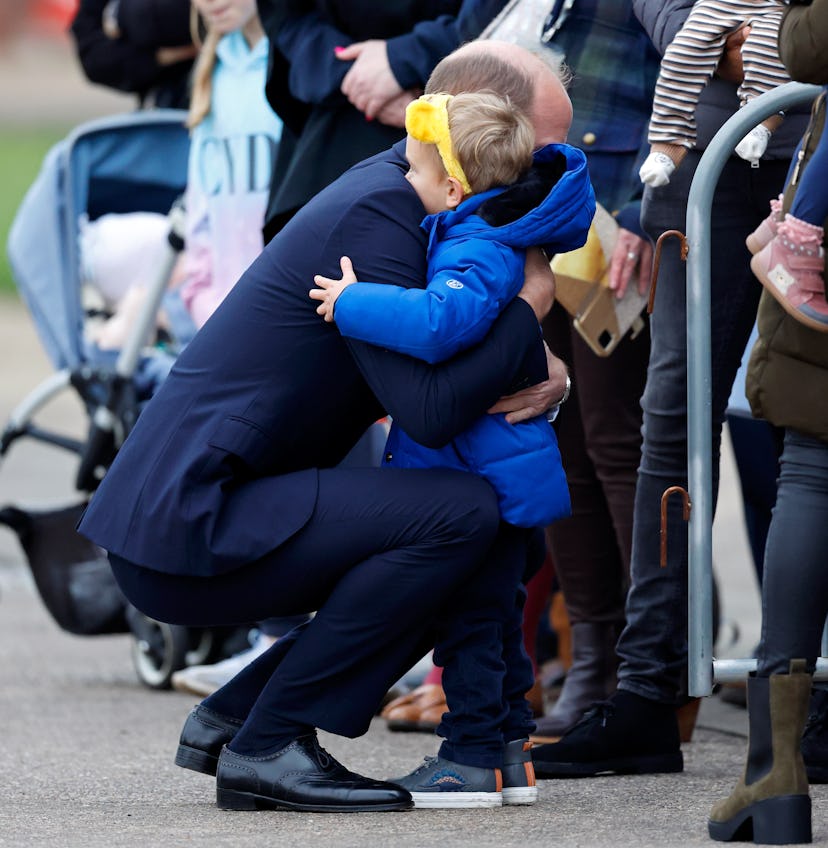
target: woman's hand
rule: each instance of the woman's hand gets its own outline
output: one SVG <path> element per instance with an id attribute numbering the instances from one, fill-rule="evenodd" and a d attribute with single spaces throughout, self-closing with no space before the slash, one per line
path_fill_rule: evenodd
<path id="1" fill-rule="evenodd" d="M 335 50 L 336 58 L 343 61 L 354 61 L 341 83 L 341 91 L 356 108 L 363 112 L 368 120 L 373 120 L 384 106 L 403 91 L 392 72 L 388 59 L 385 40 L 374 39 L 355 43 Z"/>
<path id="2" fill-rule="evenodd" d="M 647 239 L 642 238 L 630 231 L 622 228 L 619 232 L 617 240 L 610 263 L 609 286 L 619 300 L 623 298 L 626 292 L 629 282 L 634 276 L 637 268 L 638 290 L 639 294 L 643 295 L 648 291 L 652 271 L 653 251 L 651 242 Z"/>

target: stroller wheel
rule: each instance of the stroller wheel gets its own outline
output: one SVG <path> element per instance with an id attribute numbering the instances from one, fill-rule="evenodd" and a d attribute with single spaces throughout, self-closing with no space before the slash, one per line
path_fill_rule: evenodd
<path id="1" fill-rule="evenodd" d="M 215 652 L 217 639 L 215 633 L 209 627 L 202 630 L 189 630 L 189 645 L 184 660 L 184 667 L 209 663 Z"/>
<path id="2" fill-rule="evenodd" d="M 185 667 L 187 653 L 190 647 L 190 630 L 184 626 L 166 624 L 150 618 L 135 610 L 130 610 L 128 617 L 134 640 L 132 648 L 132 658 L 139 680 L 145 685 L 154 689 L 169 689 L 173 672 Z"/>

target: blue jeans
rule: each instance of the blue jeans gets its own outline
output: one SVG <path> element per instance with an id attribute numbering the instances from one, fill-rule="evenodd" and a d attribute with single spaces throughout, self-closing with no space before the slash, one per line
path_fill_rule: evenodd
<path id="1" fill-rule="evenodd" d="M 762 602 L 763 624 L 758 656 L 760 676 L 788 672 L 790 658 L 805 658 L 812 670 L 820 651 L 822 632 L 828 610 L 828 570 L 825 566 L 825 552 L 828 545 L 828 444 L 794 431 L 786 430 L 782 454 L 776 506 L 773 512 L 766 551 Z"/>
<path id="2" fill-rule="evenodd" d="M 651 352 L 643 398 L 643 445 L 635 497 L 630 592 L 626 603 L 627 625 L 618 643 L 620 688 L 663 703 L 676 703 L 686 675 L 687 646 L 687 530 L 679 497 L 672 498 L 668 510 L 668 567 L 660 568 L 660 500 L 665 489 L 674 485 L 687 486 L 686 309 L 684 263 L 680 260 L 678 240 L 670 238 L 663 247 L 654 310 L 651 320 Z M 754 321 L 761 287 L 750 271 L 745 238 L 768 214 L 769 200 L 780 192 L 790 162 L 783 160 L 763 162 L 758 169 L 732 156 L 721 173 L 713 205 L 711 225 L 711 379 L 713 434 L 713 502 L 717 493 L 721 428 L 730 391 Z M 645 190 L 642 207 L 642 225 L 654 241 L 667 229 L 685 230 L 686 196 L 701 154 L 690 150 L 668 186 Z"/>

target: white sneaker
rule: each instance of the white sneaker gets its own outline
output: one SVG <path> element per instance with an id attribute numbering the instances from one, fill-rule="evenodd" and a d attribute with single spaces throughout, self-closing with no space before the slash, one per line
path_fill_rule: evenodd
<path id="1" fill-rule="evenodd" d="M 676 167 L 675 163 L 665 153 L 659 152 L 651 152 L 642 165 L 639 172 L 639 176 L 644 184 L 654 187 L 659 187 L 669 183 L 671 175 L 675 171 Z"/>
<path id="2" fill-rule="evenodd" d="M 215 664 L 190 666 L 174 673 L 171 678 L 172 688 L 178 691 L 205 697 L 211 694 L 220 688 L 251 662 L 265 652 L 276 641 L 276 637 L 258 633 L 250 648 Z"/>

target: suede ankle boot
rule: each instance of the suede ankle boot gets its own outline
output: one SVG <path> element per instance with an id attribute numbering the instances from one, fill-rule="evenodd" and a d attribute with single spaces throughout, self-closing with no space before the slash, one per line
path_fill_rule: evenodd
<path id="1" fill-rule="evenodd" d="M 765 678 L 753 677 L 748 680 L 749 735 L 747 761 L 744 772 L 731 795 L 712 809 L 708 827 L 711 838 L 718 841 L 751 841 L 761 844 L 811 843 L 811 803 L 800 744 L 809 704 L 812 676 L 806 672 L 804 660 L 791 660 L 790 674 L 776 674 Z"/>

